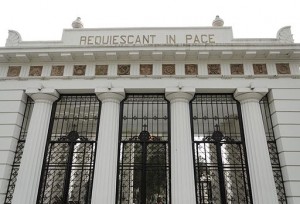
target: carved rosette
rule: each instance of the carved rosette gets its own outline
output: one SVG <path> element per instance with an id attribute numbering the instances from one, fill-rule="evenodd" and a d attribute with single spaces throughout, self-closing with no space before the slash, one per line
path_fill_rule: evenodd
<path id="1" fill-rule="evenodd" d="M 208 74 L 211 75 L 220 75 L 221 73 L 221 69 L 220 64 L 209 64 L 207 65 L 208 69 Z"/>
<path id="2" fill-rule="evenodd" d="M 153 65 L 151 64 L 141 64 L 140 67 L 140 75 L 152 75 L 153 73 Z"/>
<path id="3" fill-rule="evenodd" d="M 108 65 L 96 65 L 95 70 L 95 75 L 107 75 L 108 73 Z"/>
<path id="4" fill-rule="evenodd" d="M 267 69 L 266 64 L 253 64 L 253 70 L 255 75 L 263 75 L 267 74 Z"/>
<path id="5" fill-rule="evenodd" d="M 198 65 L 196 64 L 185 64 L 185 75 L 198 75 Z"/>
<path id="6" fill-rule="evenodd" d="M 278 74 L 291 74 L 290 68 L 288 63 L 279 63 L 277 64 L 276 65 L 276 69 Z"/>
<path id="7" fill-rule="evenodd" d="M 7 77 L 18 77 L 20 75 L 21 67 L 22 66 L 9 66 L 8 72 L 7 73 Z"/>
<path id="8" fill-rule="evenodd" d="M 52 66 L 51 72 L 51 76 L 63 76 L 64 70 L 64 66 L 62 65 L 58 65 L 60 66 Z"/>
<path id="9" fill-rule="evenodd" d="M 41 76 L 42 72 L 42 70 L 43 66 L 30 66 L 29 76 Z"/>
<path id="10" fill-rule="evenodd" d="M 120 75 L 130 75 L 130 65 L 118 65 L 118 67 L 117 74 Z"/>
<path id="11" fill-rule="evenodd" d="M 165 75 L 175 75 L 175 64 L 163 64 L 162 67 L 162 74 Z"/>
<path id="12" fill-rule="evenodd" d="M 234 75 L 243 75 L 244 73 L 244 69 L 243 64 L 230 64 L 231 74 Z"/>
<path id="13" fill-rule="evenodd" d="M 86 67 L 86 65 L 74 65 L 73 74 L 75 76 L 81 76 L 85 75 Z"/>

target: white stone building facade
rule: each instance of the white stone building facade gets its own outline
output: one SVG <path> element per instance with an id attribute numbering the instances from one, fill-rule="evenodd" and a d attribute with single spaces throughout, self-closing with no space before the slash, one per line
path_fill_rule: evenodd
<path id="1" fill-rule="evenodd" d="M 10 30 L 6 45 L 0 49 L 0 203 L 24 204 L 43 203 L 70 203 L 76 196 L 76 203 L 110 204 L 117 203 L 156 203 L 160 195 L 164 203 L 182 204 L 211 203 L 244 203 L 267 204 L 283 203 L 296 204 L 300 202 L 300 44 L 294 43 L 289 26 L 278 30 L 276 38 L 262 39 L 233 39 L 232 27 L 223 27 L 218 18 L 211 27 L 169 28 L 135 28 L 89 29 L 75 23 L 72 29 L 64 29 L 61 41 L 22 41 L 20 34 Z M 61 186 L 67 194 L 43 200 L 40 195 L 47 197 L 45 189 L 58 190 Z M 60 154 L 60 160 L 56 162 L 53 146 L 66 142 L 68 151 Z M 49 169 L 58 170 L 62 165 L 65 173 L 61 184 L 55 183 L 62 178 L 61 174 L 49 181 Z M 58 108 L 64 106 L 75 110 L 72 120 L 66 110 L 59 112 Z M 88 180 L 81 179 L 78 188 L 76 177 L 90 175 Z M 273 180 L 274 162 L 279 173 Z M 195 107 L 202 107 L 207 113 L 195 111 Z M 89 151 L 89 162 L 86 166 L 84 159 Z M 151 180 L 164 182 L 151 186 Z M 162 189 L 154 195 L 154 190 L 158 185 Z M 86 196 L 78 197 L 81 191 L 88 192 Z M 148 155 L 155 151 L 153 155 L 153 162 Z M 215 181 L 212 176 L 214 172 L 218 175 Z M 76 139 L 65 142 L 69 136 Z M 16 166 L 16 157 L 22 158 Z M 276 156 L 278 151 L 278 161 L 269 154 Z M 64 122 L 73 121 L 65 127 Z M 21 139 L 26 134 L 26 143 Z M 50 139 L 60 136 L 65 139 Z M 156 149 L 159 145 L 165 152 Z M 230 150 L 231 145 L 239 145 Z M 246 191 L 238 192 L 239 187 Z M 76 132 L 80 125 L 81 131 Z M 203 147 L 207 152 L 201 152 Z M 161 179 L 155 180 L 155 175 Z"/>

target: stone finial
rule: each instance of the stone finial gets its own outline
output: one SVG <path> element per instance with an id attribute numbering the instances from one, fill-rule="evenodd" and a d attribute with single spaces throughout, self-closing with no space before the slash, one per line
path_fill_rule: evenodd
<path id="1" fill-rule="evenodd" d="M 12 30 L 9 30 L 8 32 L 9 34 L 7 39 L 6 42 L 5 46 L 7 47 L 16 46 L 22 41 L 21 35 L 16 31 Z"/>
<path id="2" fill-rule="evenodd" d="M 79 18 L 78 16 L 76 20 L 72 22 L 72 27 L 75 29 L 79 28 L 83 28 L 83 24 L 82 24 L 80 16 Z"/>
<path id="3" fill-rule="evenodd" d="M 225 24 L 224 23 L 223 19 L 222 19 L 217 15 L 212 24 L 213 27 L 221 27 Z"/>
<path id="4" fill-rule="evenodd" d="M 277 33 L 277 38 L 280 42 L 287 43 L 294 43 L 294 41 L 293 36 L 291 32 L 291 27 L 289 26 L 285 26 L 287 27 L 284 27 L 280 29 L 279 30 Z"/>

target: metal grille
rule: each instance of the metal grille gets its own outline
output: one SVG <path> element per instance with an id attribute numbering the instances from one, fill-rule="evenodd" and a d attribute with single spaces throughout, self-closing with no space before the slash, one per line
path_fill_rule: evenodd
<path id="1" fill-rule="evenodd" d="M 192 123 L 194 160 L 197 204 L 223 204 L 228 203 L 237 204 L 252 203 L 251 198 L 250 185 L 247 167 L 245 146 L 243 136 L 241 116 L 239 105 L 230 94 L 213 94 L 197 94 L 191 102 L 191 107 L 192 111 L 191 118 Z"/>
<path id="2" fill-rule="evenodd" d="M 22 124 L 19 139 L 18 141 L 16 150 L 14 160 L 12 167 L 11 174 L 10 178 L 7 192 L 4 204 L 11 204 L 15 187 L 16 182 L 19 169 L 25 143 L 28 129 L 29 123 L 31 117 L 34 101 L 29 97 L 28 96 L 27 100 Z"/>
<path id="3" fill-rule="evenodd" d="M 269 105 L 267 97 L 264 97 L 260 102 L 261 112 L 262 110 L 263 121 L 265 129 L 265 133 L 266 135 L 269 152 L 271 163 L 272 165 L 274 178 L 277 192 L 278 200 L 279 204 L 286 204 L 287 202 L 286 197 L 283 180 L 280 164 L 274 133 L 273 128 L 270 111 Z"/>
<path id="4" fill-rule="evenodd" d="M 38 204 L 86 204 L 90 203 L 91 194 L 96 147 L 100 109 L 100 103 L 95 95 L 64 95 L 54 105 L 52 113 L 50 126 L 41 179 L 38 198 Z"/>
<path id="5" fill-rule="evenodd" d="M 122 103 L 120 131 L 119 159 L 118 168 L 118 179 L 117 204 L 156 204 L 159 200 L 165 204 L 170 204 L 170 171 L 169 164 L 170 158 L 169 153 L 170 149 L 169 140 L 169 103 L 165 100 L 164 95 L 141 94 L 127 95 L 127 97 Z"/>

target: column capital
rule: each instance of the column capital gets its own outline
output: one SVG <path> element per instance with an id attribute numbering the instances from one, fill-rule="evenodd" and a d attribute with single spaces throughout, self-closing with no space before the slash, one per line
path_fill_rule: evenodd
<path id="1" fill-rule="evenodd" d="M 240 102 L 245 102 L 250 100 L 259 101 L 268 93 L 268 88 L 253 88 L 255 89 L 247 88 L 237 88 L 235 92 L 234 93 L 234 98 Z"/>
<path id="2" fill-rule="evenodd" d="M 171 102 L 178 99 L 190 101 L 194 96 L 195 92 L 195 88 L 193 87 L 181 87 L 183 88 L 175 87 L 170 87 L 165 89 L 165 95 L 167 99 Z"/>
<path id="3" fill-rule="evenodd" d="M 124 88 L 97 88 L 96 87 L 95 92 L 99 100 L 103 102 L 107 100 L 115 100 L 119 102 L 121 102 L 125 97 L 125 93 Z"/>
<path id="4" fill-rule="evenodd" d="M 29 96 L 36 102 L 49 102 L 53 103 L 55 101 L 59 98 L 59 94 L 55 89 L 51 88 L 44 88 L 40 89 L 36 88 L 30 88 L 25 91 L 25 93 Z"/>

